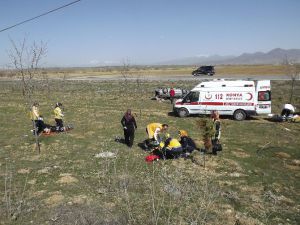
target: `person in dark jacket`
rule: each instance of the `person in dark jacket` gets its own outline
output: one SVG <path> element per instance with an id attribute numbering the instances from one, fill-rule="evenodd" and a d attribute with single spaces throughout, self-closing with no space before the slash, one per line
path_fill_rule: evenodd
<path id="1" fill-rule="evenodd" d="M 134 139 L 135 128 L 136 129 L 137 129 L 137 125 L 134 117 L 132 114 L 131 109 L 128 109 L 124 115 L 121 121 L 122 127 L 123 125 L 124 133 L 125 143 L 128 147 L 132 147 Z"/>
<path id="2" fill-rule="evenodd" d="M 196 145 L 192 138 L 189 137 L 187 131 L 183 130 L 179 130 L 180 140 L 180 142 L 182 146 L 184 152 L 187 153 L 191 153 L 196 149 Z"/>
<path id="3" fill-rule="evenodd" d="M 212 140 L 213 142 L 213 140 L 218 142 L 220 140 L 221 134 L 221 123 L 218 111 L 213 111 L 211 115 L 213 122 L 214 135 L 213 135 Z"/>
<path id="4" fill-rule="evenodd" d="M 219 112 L 217 111 L 212 111 L 211 117 L 213 122 L 213 129 L 214 133 L 212 137 L 211 138 L 211 142 L 213 146 L 212 150 L 212 154 L 215 155 L 217 155 L 217 151 L 222 151 L 220 142 L 221 132 L 221 122 L 219 116 Z"/>

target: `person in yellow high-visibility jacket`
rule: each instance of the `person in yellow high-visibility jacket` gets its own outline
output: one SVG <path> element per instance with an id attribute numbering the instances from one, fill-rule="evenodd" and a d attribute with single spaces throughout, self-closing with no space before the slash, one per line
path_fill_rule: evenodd
<path id="1" fill-rule="evenodd" d="M 40 116 L 39 110 L 38 106 L 39 108 L 39 104 L 38 102 L 34 102 L 32 106 L 30 114 L 31 120 L 36 121 L 38 120 Z"/>
<path id="2" fill-rule="evenodd" d="M 159 142 L 161 141 L 159 135 L 160 133 L 164 132 L 168 129 L 168 125 L 167 124 L 155 123 L 151 123 L 147 125 L 146 130 L 149 139 L 154 139 L 154 140 Z"/>
<path id="3" fill-rule="evenodd" d="M 180 157 L 183 153 L 183 149 L 180 143 L 177 139 L 173 138 L 168 138 L 163 144 L 163 141 L 160 145 L 163 154 L 166 159 L 172 159 Z"/>
<path id="4" fill-rule="evenodd" d="M 34 102 L 31 108 L 30 117 L 33 122 L 34 128 L 32 131 L 35 136 L 35 134 L 39 135 L 41 132 L 50 133 L 51 130 L 50 129 L 51 126 L 44 123 L 43 118 L 40 114 L 39 109 L 39 104 L 38 102 Z"/>
<path id="5" fill-rule="evenodd" d="M 54 117 L 56 124 L 56 131 L 58 132 L 65 131 L 65 128 L 63 124 L 63 120 L 62 120 L 64 116 L 64 115 L 61 108 L 62 108 L 62 103 L 58 103 L 60 102 L 56 103 L 54 111 Z"/>

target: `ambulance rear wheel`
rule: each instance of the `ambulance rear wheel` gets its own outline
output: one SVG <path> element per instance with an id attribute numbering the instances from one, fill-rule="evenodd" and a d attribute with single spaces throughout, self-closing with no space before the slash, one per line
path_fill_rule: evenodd
<path id="1" fill-rule="evenodd" d="M 178 112 L 179 117 L 187 117 L 189 113 L 187 109 L 184 108 L 180 108 Z"/>
<path id="2" fill-rule="evenodd" d="M 244 120 L 246 118 L 246 114 L 244 110 L 239 109 L 235 111 L 233 115 L 234 119 L 240 121 Z"/>

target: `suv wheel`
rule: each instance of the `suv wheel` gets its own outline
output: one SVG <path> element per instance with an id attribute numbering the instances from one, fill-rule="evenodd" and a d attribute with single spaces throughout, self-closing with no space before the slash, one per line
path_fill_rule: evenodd
<path id="1" fill-rule="evenodd" d="M 187 117 L 189 113 L 187 109 L 184 108 L 180 108 L 178 112 L 179 117 Z"/>
<path id="2" fill-rule="evenodd" d="M 245 119 L 246 118 L 246 114 L 244 110 L 239 109 L 235 111 L 233 115 L 234 119 L 238 121 L 241 121 Z"/>

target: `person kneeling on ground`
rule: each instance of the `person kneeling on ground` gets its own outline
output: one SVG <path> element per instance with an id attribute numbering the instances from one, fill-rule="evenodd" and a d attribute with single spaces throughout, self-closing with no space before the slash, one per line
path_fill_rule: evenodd
<path id="1" fill-rule="evenodd" d="M 158 143 L 159 144 L 162 140 L 162 134 L 166 132 L 168 128 L 168 126 L 167 124 L 155 123 L 149 123 L 146 128 L 146 132 L 148 135 L 148 139 L 145 140 L 144 145 L 145 143 L 145 148 L 147 149 L 151 148 L 154 143 Z"/>
<path id="2" fill-rule="evenodd" d="M 64 115 L 62 112 L 62 103 L 59 103 L 59 102 L 55 104 L 54 114 L 54 118 L 56 123 L 56 132 L 61 132 L 65 131 L 65 126 L 64 128 L 62 117 L 63 119 Z"/>
<path id="3" fill-rule="evenodd" d="M 152 139 L 159 142 L 161 141 L 159 135 L 160 134 L 163 132 L 166 132 L 168 128 L 168 125 L 166 124 L 154 123 L 150 123 L 152 124 L 148 124 L 146 128 L 146 131 L 148 135 L 149 140 L 150 139 Z"/>
<path id="4" fill-rule="evenodd" d="M 284 104 L 283 107 L 281 114 L 282 118 L 286 119 L 285 118 L 290 116 L 291 117 L 292 117 L 294 112 L 295 112 L 295 110 L 294 106 L 289 103 L 288 104 Z"/>
<path id="5" fill-rule="evenodd" d="M 179 130 L 180 140 L 181 141 L 179 141 L 183 149 L 183 152 L 187 154 L 188 154 L 192 153 L 196 148 L 197 150 L 195 142 L 189 137 L 187 131 L 183 130 Z"/>
<path id="6" fill-rule="evenodd" d="M 30 114 L 31 118 L 32 122 L 33 120 L 34 129 L 32 130 L 33 134 L 36 134 L 36 132 L 38 136 L 41 132 L 50 133 L 51 130 L 49 125 L 47 125 L 44 123 L 43 118 L 40 114 L 39 109 L 39 104 L 38 102 L 34 102 L 32 106 Z"/>
<path id="7" fill-rule="evenodd" d="M 161 148 L 162 155 L 164 159 L 175 159 L 180 157 L 183 153 L 183 149 L 180 143 L 177 139 L 172 138 L 168 138 L 165 142 L 161 142 L 160 146 Z"/>

